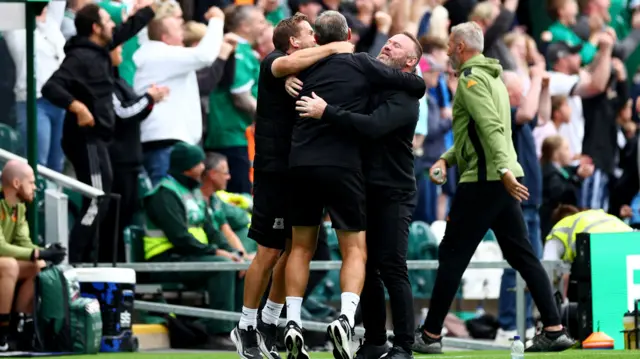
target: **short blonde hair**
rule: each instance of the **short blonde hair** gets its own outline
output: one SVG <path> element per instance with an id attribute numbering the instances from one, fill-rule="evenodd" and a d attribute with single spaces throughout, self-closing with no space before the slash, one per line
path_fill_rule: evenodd
<path id="1" fill-rule="evenodd" d="M 481 21 L 488 20 L 492 18 L 495 7 L 495 5 L 489 1 L 485 1 L 477 4 L 469 15 L 468 18 L 469 21 Z"/>
<path id="2" fill-rule="evenodd" d="M 167 17 L 173 17 L 178 12 L 182 13 L 182 9 L 180 5 L 177 1 L 173 0 L 157 0 L 159 5 L 155 13 L 155 18 L 157 19 Z"/>
<path id="3" fill-rule="evenodd" d="M 207 26 L 201 23 L 194 21 L 188 21 L 184 26 L 184 43 L 185 47 L 192 47 L 202 39 L 206 33 L 207 29 Z"/>

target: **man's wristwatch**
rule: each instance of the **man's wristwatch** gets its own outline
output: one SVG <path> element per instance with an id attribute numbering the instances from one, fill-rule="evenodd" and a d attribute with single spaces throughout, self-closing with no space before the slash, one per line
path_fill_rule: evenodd
<path id="1" fill-rule="evenodd" d="M 500 176 L 501 179 L 508 171 L 509 173 L 509 169 L 505 168 L 502 168 L 498 170 L 498 172 Z"/>

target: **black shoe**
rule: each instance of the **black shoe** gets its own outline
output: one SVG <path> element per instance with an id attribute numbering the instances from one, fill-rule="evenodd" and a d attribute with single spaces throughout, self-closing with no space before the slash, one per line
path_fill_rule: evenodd
<path id="1" fill-rule="evenodd" d="M 393 346 L 387 353 L 382 356 L 382 358 L 387 359 L 413 359 L 413 355 L 411 350 L 407 350 L 399 346 Z"/>
<path id="2" fill-rule="evenodd" d="M 287 359 L 310 359 L 309 355 L 305 348 L 304 339 L 301 328 L 293 321 L 289 321 L 286 326 L 285 331 L 284 341 L 287 352 Z"/>
<path id="3" fill-rule="evenodd" d="M 430 337 L 425 333 L 423 328 L 419 327 L 415 332 L 415 340 L 411 350 L 423 354 L 442 354 L 442 338 L 435 339 Z"/>
<path id="4" fill-rule="evenodd" d="M 262 359 L 262 354 L 260 348 L 259 349 L 261 338 L 257 331 L 253 327 L 249 326 L 246 330 L 242 330 L 237 326 L 231 331 L 230 337 L 236 348 L 237 352 L 242 359 Z"/>
<path id="5" fill-rule="evenodd" d="M 9 351 L 9 348 L 8 339 L 6 335 L 2 335 L 1 337 L 0 335 L 0 353 Z"/>
<path id="6" fill-rule="evenodd" d="M 365 341 L 365 342 L 361 344 L 357 351 L 356 351 L 354 359 L 378 359 L 389 351 L 389 347 L 385 344 L 381 345 L 375 345 Z"/>
<path id="7" fill-rule="evenodd" d="M 345 315 L 341 315 L 338 319 L 329 324 L 327 331 L 329 338 L 333 345 L 333 355 L 335 359 L 352 359 L 353 355 L 351 348 L 351 341 L 354 334 L 354 331 Z"/>
<path id="8" fill-rule="evenodd" d="M 566 350 L 576 346 L 576 341 L 569 337 L 569 336 L 564 328 L 559 335 L 552 335 L 545 331 L 544 330 L 533 338 L 531 346 L 524 351 L 526 352 L 558 352 Z"/>
<path id="9" fill-rule="evenodd" d="M 281 359 L 277 346 L 277 333 L 278 329 L 276 325 L 272 324 L 267 324 L 262 321 L 261 315 L 259 315 L 257 325 L 258 332 L 261 337 L 260 349 L 263 355 L 268 359 Z"/>

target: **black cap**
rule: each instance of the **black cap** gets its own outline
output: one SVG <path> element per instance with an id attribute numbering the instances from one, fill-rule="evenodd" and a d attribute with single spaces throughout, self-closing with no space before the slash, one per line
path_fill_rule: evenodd
<path id="1" fill-rule="evenodd" d="M 558 60 L 570 55 L 574 54 L 578 54 L 582 48 L 581 44 L 574 46 L 572 46 L 567 43 L 563 41 L 555 42 L 548 45 L 546 50 L 546 54 L 547 64 L 551 65 L 555 64 Z"/>

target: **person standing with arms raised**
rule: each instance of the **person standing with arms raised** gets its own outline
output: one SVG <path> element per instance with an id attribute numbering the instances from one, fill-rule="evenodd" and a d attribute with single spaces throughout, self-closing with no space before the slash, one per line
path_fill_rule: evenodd
<path id="1" fill-rule="evenodd" d="M 544 330 L 533 338 L 533 343 L 526 351 L 541 352 L 561 351 L 571 348 L 575 343 L 563 328 L 546 273 L 529 242 L 520 202 L 529 198 L 528 189 L 520 183 L 525 174 L 518 162 L 512 138 L 511 121 L 511 111 L 508 92 L 501 78 L 502 68 L 497 60 L 486 58 L 482 55 L 484 40 L 482 29 L 475 23 L 469 22 L 452 27 L 448 48 L 448 53 L 452 66 L 459 73 L 458 88 L 454 98 L 453 109 L 454 146 L 444 154 L 430 169 L 431 180 L 441 185 L 447 168 L 457 164 L 460 179 L 452 204 L 444 237 L 439 248 L 439 266 L 432 296 L 431 306 L 424 324 L 416 333 L 413 350 L 420 353 L 435 354 L 442 352 L 441 333 L 443 323 L 465 271 L 475 251 L 488 229 L 493 229 L 506 261 L 522 275 L 541 314 Z"/>

